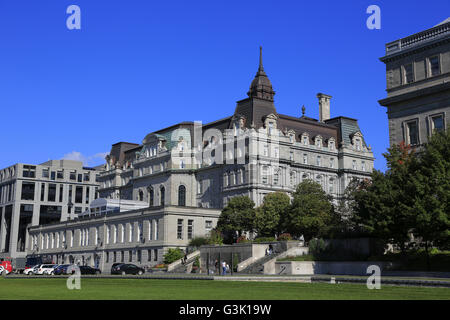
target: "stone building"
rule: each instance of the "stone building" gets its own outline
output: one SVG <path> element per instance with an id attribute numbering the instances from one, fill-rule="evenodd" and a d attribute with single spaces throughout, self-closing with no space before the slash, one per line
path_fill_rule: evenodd
<path id="1" fill-rule="evenodd" d="M 265 195 L 274 191 L 292 192 L 298 183 L 306 179 L 311 179 L 317 182 L 337 201 L 351 180 L 369 178 L 372 171 L 374 158 L 370 147 L 366 142 L 356 119 L 342 116 L 330 118 L 330 95 L 318 93 L 319 120 L 306 116 L 304 106 L 301 115 L 291 116 L 278 113 L 274 103 L 274 90 L 264 70 L 261 51 L 258 70 L 245 99 L 238 101 L 234 113 L 228 117 L 206 124 L 198 122 L 184 122 L 149 133 L 140 144 L 121 142 L 115 143 L 106 159 L 105 171 L 99 173 L 99 197 L 112 200 L 146 202 L 148 208 L 102 215 L 94 213 L 89 217 L 54 225 L 34 227 L 30 229 L 31 243 L 40 248 L 39 254 L 50 254 L 61 261 L 79 261 L 98 266 L 107 271 L 113 263 L 125 261 L 146 265 L 162 263 L 164 253 L 171 247 L 186 247 L 192 237 L 206 235 L 216 224 L 222 209 L 232 197 L 244 195 L 249 196 L 257 206 L 261 204 Z M 58 237 L 59 244 L 51 242 Z"/>
<path id="2" fill-rule="evenodd" d="M 433 131 L 445 130 L 450 120 L 450 18 L 431 28 L 386 44 L 386 55 L 380 59 L 386 66 L 387 98 L 380 100 L 380 104 L 387 108 L 390 144 L 397 144 L 403 141 L 408 144 L 419 146 L 427 142 Z"/>
<path id="3" fill-rule="evenodd" d="M 64 160 L 52 160 L 38 165 L 23 164 L 19 163 L 4 169 L 0 170 L 0 258 L 9 257 L 24 257 L 26 253 L 27 228 L 29 224 L 35 226 L 69 220 L 89 208 L 89 203 L 95 199 L 99 185 L 96 181 L 98 173 L 94 168 L 85 168 L 80 161 Z"/>

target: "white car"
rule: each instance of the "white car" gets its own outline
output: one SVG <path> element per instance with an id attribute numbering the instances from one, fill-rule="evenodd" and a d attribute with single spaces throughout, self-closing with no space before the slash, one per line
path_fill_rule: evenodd
<path id="1" fill-rule="evenodd" d="M 36 265 L 25 269 L 23 273 L 26 275 L 32 275 L 36 273 L 39 266 L 40 265 Z"/>
<path id="2" fill-rule="evenodd" d="M 36 270 L 36 274 L 43 275 L 49 275 L 53 273 L 54 269 L 57 265 L 53 264 L 41 264 L 43 265 L 39 265 L 39 266 Z"/>

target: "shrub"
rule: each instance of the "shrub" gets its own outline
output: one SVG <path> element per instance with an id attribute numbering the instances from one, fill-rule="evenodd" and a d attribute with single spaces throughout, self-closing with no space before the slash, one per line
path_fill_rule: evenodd
<path id="1" fill-rule="evenodd" d="M 247 236 L 242 235 L 244 236 L 240 236 L 236 241 L 236 243 L 245 243 L 250 241 L 245 237 Z"/>
<path id="2" fill-rule="evenodd" d="M 172 249 L 174 248 L 169 248 L 167 253 L 164 256 L 164 263 L 166 264 L 170 264 L 174 262 L 183 258 L 184 256 L 184 252 L 182 249 L 178 248 Z"/>
<path id="3" fill-rule="evenodd" d="M 284 233 L 278 236 L 278 241 L 288 241 L 292 240 L 292 236 L 288 233 Z"/>
<path id="4" fill-rule="evenodd" d="M 209 237 L 209 244 L 215 244 L 222 245 L 224 240 L 222 235 L 220 231 L 214 229 L 212 230 L 211 231 Z"/>
<path id="5" fill-rule="evenodd" d="M 274 237 L 261 237 L 254 239 L 254 242 L 258 243 L 267 242 L 272 242 L 276 241 Z"/>
<path id="6" fill-rule="evenodd" d="M 209 239 L 205 237 L 195 237 L 189 242 L 189 246 L 195 247 L 199 247 L 203 245 L 206 245 L 210 243 L 210 239 Z"/>
<path id="7" fill-rule="evenodd" d="M 153 267 L 155 268 L 166 268 L 166 265 L 164 264 L 158 264 Z"/>

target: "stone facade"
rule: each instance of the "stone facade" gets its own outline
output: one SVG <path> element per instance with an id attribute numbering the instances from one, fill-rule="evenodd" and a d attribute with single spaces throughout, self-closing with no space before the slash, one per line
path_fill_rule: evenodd
<path id="1" fill-rule="evenodd" d="M 89 218 L 47 226 L 31 227 L 29 254 L 50 254 L 55 262 L 77 262 L 94 265 L 108 272 L 112 263 L 121 261 L 151 266 L 162 262 L 166 250 L 175 247 L 185 248 L 192 237 L 207 235 L 210 230 L 215 227 L 221 210 L 232 197 L 245 195 L 250 197 L 258 207 L 266 194 L 276 191 L 292 192 L 297 184 L 306 179 L 313 179 L 337 200 L 343 193 L 350 180 L 370 178 L 373 167 L 373 155 L 363 136 L 356 120 L 348 117 L 335 117 L 330 119 L 330 95 L 318 94 L 321 111 L 320 121 L 306 116 L 304 107 L 302 116 L 295 117 L 277 113 L 274 103 L 275 93 L 262 65 L 261 54 L 259 68 L 247 94 L 248 98 L 238 101 L 234 112 L 231 116 L 206 124 L 195 122 L 184 122 L 147 134 L 141 144 L 122 142 L 115 143 L 106 159 L 105 169 L 98 177 L 100 198 L 147 202 L 149 208 L 103 215 L 93 215 Z M 121 242 L 106 240 L 117 232 L 130 241 Z M 159 235 L 156 239 L 144 235 L 157 228 Z M 73 237 L 66 232 L 74 232 L 74 246 L 66 245 Z M 158 220 L 158 227 L 150 228 Z"/>
<path id="2" fill-rule="evenodd" d="M 0 257 L 24 257 L 26 253 L 26 242 L 28 238 L 28 225 L 30 224 L 34 226 L 73 219 L 78 214 L 88 209 L 90 202 L 96 198 L 98 185 L 96 181 L 98 172 L 93 168 L 84 168 L 81 162 L 69 160 L 53 160 L 37 165 L 32 165 L 19 163 L 4 169 L 0 170 L 0 251 Z"/>
<path id="3" fill-rule="evenodd" d="M 386 44 L 386 55 L 380 59 L 386 66 L 387 98 L 380 100 L 379 103 L 387 108 L 389 127 L 390 144 L 397 144 L 403 141 L 408 144 L 419 146 L 427 142 L 434 130 L 446 130 L 450 119 L 450 22 L 447 20 L 434 27 L 390 43 Z"/>

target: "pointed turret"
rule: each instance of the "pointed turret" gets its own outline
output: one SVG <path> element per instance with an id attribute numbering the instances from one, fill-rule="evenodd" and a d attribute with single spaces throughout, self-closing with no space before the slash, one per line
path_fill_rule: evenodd
<path id="1" fill-rule="evenodd" d="M 255 97 L 266 100 L 272 101 L 275 94 L 273 90 L 272 85 L 264 70 L 262 60 L 262 48 L 260 45 L 260 50 L 259 67 L 256 75 L 254 79 L 251 84 L 249 92 L 247 93 L 249 97 Z"/>

